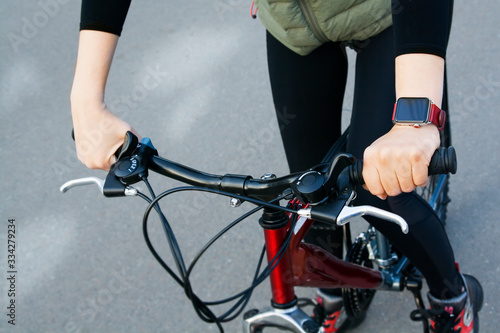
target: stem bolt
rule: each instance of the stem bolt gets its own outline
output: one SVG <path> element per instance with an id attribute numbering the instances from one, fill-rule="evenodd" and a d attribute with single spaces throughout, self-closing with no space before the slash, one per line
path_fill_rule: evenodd
<path id="1" fill-rule="evenodd" d="M 275 179 L 276 177 L 276 175 L 271 173 L 266 173 L 262 176 L 261 177 L 262 180 L 266 180 Z"/>
<path id="2" fill-rule="evenodd" d="M 236 198 L 231 198 L 230 201 L 230 206 L 233 208 L 239 207 L 241 204 L 242 203 L 240 199 Z"/>

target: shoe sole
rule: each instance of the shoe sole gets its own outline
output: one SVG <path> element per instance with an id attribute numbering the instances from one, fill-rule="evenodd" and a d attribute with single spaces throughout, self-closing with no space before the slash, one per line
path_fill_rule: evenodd
<path id="1" fill-rule="evenodd" d="M 484 299 L 484 294 L 483 289 L 481 285 L 478 280 L 474 277 L 473 276 L 464 274 L 464 277 L 466 281 L 470 294 L 474 296 L 473 298 L 472 296 L 474 302 L 473 304 L 474 312 L 477 313 L 481 310 L 483 305 Z"/>
<path id="2" fill-rule="evenodd" d="M 484 292 L 482 287 L 478 280 L 474 276 L 464 274 L 465 279 L 470 293 L 473 297 L 471 296 L 473 302 L 472 306 L 473 306 L 474 324 L 473 333 L 479 333 L 479 318 L 478 314 L 481 310 L 483 305 L 484 299 Z"/>

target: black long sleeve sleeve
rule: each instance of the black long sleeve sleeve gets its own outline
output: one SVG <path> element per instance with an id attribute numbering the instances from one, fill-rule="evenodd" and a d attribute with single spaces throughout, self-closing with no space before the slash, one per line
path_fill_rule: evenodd
<path id="1" fill-rule="evenodd" d="M 396 56 L 409 53 L 420 53 L 433 54 L 445 58 L 451 25 L 453 6 L 453 0 L 392 0 L 393 18 L 395 41 Z"/>
<path id="2" fill-rule="evenodd" d="M 132 0 L 82 0 L 80 30 L 95 30 L 107 32 L 120 35 L 124 24 L 131 1 Z"/>

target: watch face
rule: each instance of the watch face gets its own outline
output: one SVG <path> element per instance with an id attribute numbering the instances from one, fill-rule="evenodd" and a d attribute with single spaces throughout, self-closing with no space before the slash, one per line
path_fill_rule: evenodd
<path id="1" fill-rule="evenodd" d="M 394 122 L 415 123 L 424 123 L 428 122 L 429 112 L 430 100 L 426 98 L 406 98 L 398 100 L 394 117 Z"/>

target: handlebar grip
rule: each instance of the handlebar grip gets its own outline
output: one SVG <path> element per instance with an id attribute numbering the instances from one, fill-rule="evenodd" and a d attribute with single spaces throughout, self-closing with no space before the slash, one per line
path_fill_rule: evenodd
<path id="1" fill-rule="evenodd" d="M 122 146 L 120 146 L 114 154 L 117 160 L 120 160 L 122 157 L 131 155 L 135 149 L 139 141 L 137 137 L 132 132 L 128 131 L 127 131 L 125 136 L 124 138 L 124 142 Z M 75 141 L 74 129 L 73 127 L 71 134 L 73 141 Z"/>
<path id="2" fill-rule="evenodd" d="M 429 165 L 428 172 L 429 175 L 447 174 L 448 173 L 455 174 L 457 170 L 457 160 L 455 148 L 451 146 L 447 148 L 442 147 L 434 152 Z M 365 184 L 362 173 L 363 169 L 363 164 L 362 160 L 357 160 L 354 164 L 349 167 L 349 175 L 351 180 L 354 185 L 363 185 Z"/>
<path id="3" fill-rule="evenodd" d="M 124 143 L 118 149 L 115 153 L 117 160 L 120 160 L 122 157 L 131 156 L 134 151 L 137 147 L 139 141 L 138 137 L 131 132 L 132 131 L 127 131 L 124 138 Z"/>
<path id="4" fill-rule="evenodd" d="M 362 173 L 363 169 L 363 161 L 361 160 L 357 160 L 353 165 L 349 166 L 349 177 L 353 185 L 363 185 L 365 184 Z"/>
<path id="5" fill-rule="evenodd" d="M 432 157 L 429 165 L 428 174 L 431 175 L 445 174 L 448 173 L 455 174 L 457 170 L 457 161 L 456 152 L 453 146 L 447 147 L 442 147 L 434 153 Z"/>

